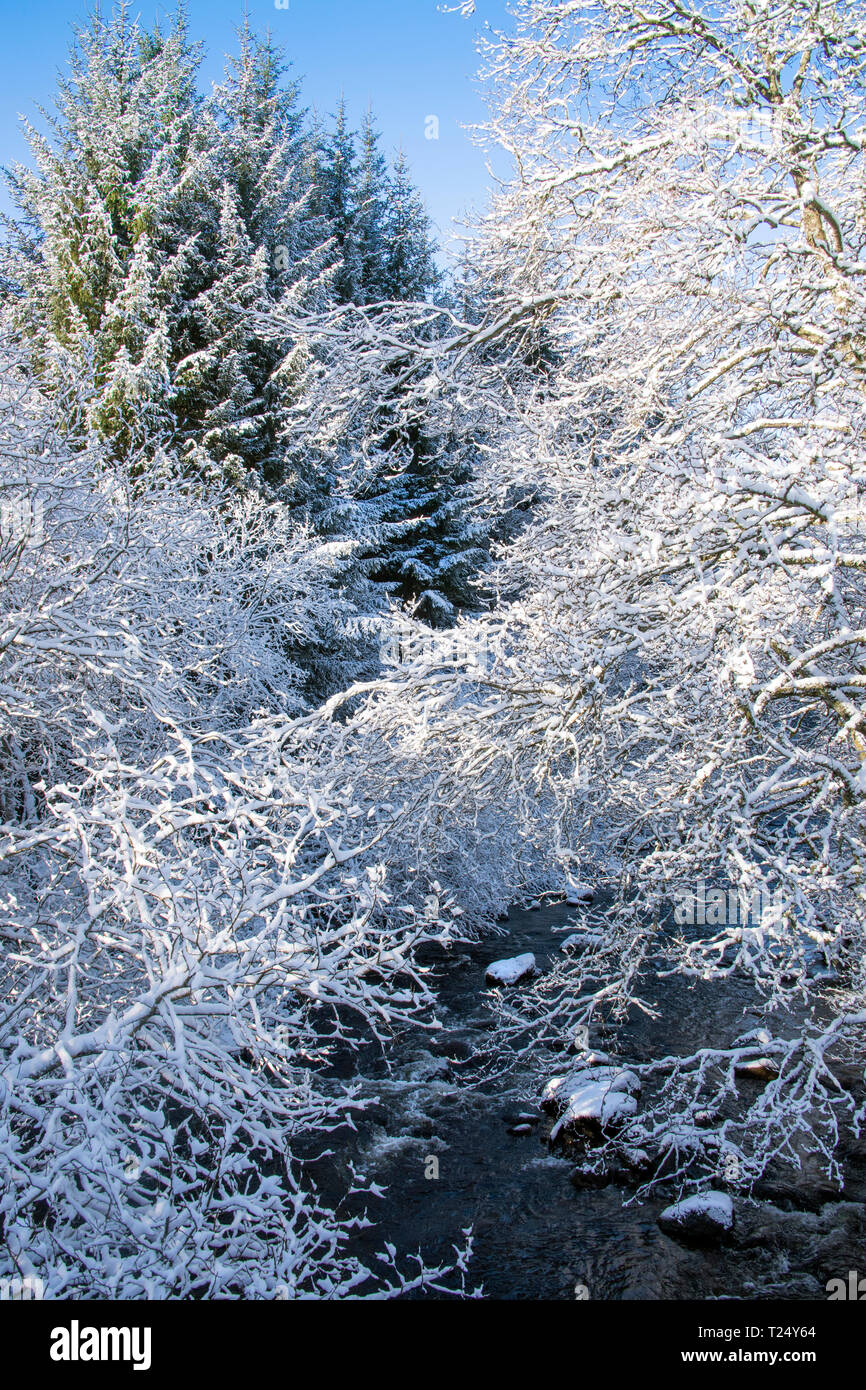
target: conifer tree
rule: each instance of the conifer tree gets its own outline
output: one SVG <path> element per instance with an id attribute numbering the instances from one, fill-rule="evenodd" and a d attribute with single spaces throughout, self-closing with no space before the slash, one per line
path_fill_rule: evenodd
<path id="1" fill-rule="evenodd" d="M 194 240 L 185 233 L 190 207 L 196 205 L 201 169 L 195 135 L 199 104 L 194 83 L 199 51 L 188 40 L 184 10 L 179 9 L 171 33 L 143 34 L 122 0 L 110 22 L 97 14 L 77 36 L 71 55 L 71 76 L 60 79 L 56 115 L 48 117 L 49 137 L 27 126 L 35 169 L 16 166 L 11 175 L 12 192 L 24 217 L 20 234 L 9 250 L 6 275 L 16 297 L 15 324 L 30 344 L 35 366 L 47 389 L 60 389 L 86 375 L 96 387 L 79 422 L 93 428 L 121 455 L 170 431 L 171 305 L 182 289 L 195 259 Z"/>
<path id="2" fill-rule="evenodd" d="M 194 88 L 200 53 L 189 41 L 182 8 L 170 32 L 143 33 L 122 0 L 111 21 L 98 16 L 76 37 L 70 78 L 63 81 L 48 138 L 27 127 L 37 167 L 13 171 L 13 190 L 23 217 L 7 258 L 6 276 L 17 299 L 16 318 L 46 388 L 55 391 L 87 374 L 94 385 L 80 423 L 108 441 L 117 456 L 131 455 L 173 438 L 197 467 L 237 479 L 250 471 L 268 481 L 278 480 L 282 467 L 281 423 L 292 372 L 285 371 L 286 345 L 261 334 L 260 318 L 289 294 L 295 303 L 323 302 L 325 219 L 309 214 L 309 151 L 295 84 L 286 81 L 281 51 L 242 25 L 238 57 L 229 60 L 225 82 L 205 104 Z"/>
<path id="3" fill-rule="evenodd" d="M 332 282 L 335 296 L 339 303 L 359 303 L 362 283 L 357 208 L 357 190 L 358 170 L 355 137 L 349 126 L 345 101 L 341 98 L 337 110 L 334 130 L 325 140 L 321 163 L 321 207 L 335 240 L 338 259 Z"/>
<path id="4" fill-rule="evenodd" d="M 360 268 L 361 302 L 370 304 L 388 297 L 388 284 L 385 272 L 386 250 L 386 227 L 388 192 L 388 175 L 387 162 L 379 147 L 379 137 L 371 108 L 365 114 L 360 134 L 360 161 L 357 200 L 357 239 Z"/>
<path id="5" fill-rule="evenodd" d="M 420 197 L 412 182 L 405 154 L 401 149 L 398 153 L 388 184 L 387 195 L 388 210 L 385 225 L 385 255 L 384 276 L 389 298 L 402 301 L 423 299 L 437 284 L 439 279 L 434 257 L 435 248 L 432 240 L 429 220 Z"/>
<path id="6" fill-rule="evenodd" d="M 486 559 L 484 528 L 471 520 L 463 490 L 471 476 L 470 450 L 431 430 L 425 420 L 416 418 L 404 423 L 386 442 L 379 466 L 371 471 L 358 498 L 374 543 L 367 553 L 367 571 L 371 579 L 384 585 L 403 602 L 415 605 L 418 616 L 438 627 L 450 624 L 459 608 L 477 603 L 470 581 Z M 376 228 L 378 254 L 369 259 L 379 272 L 370 280 L 370 300 L 421 301 L 439 284 L 429 220 L 411 178 L 407 160 L 401 150 L 384 182 L 382 219 Z M 370 150 L 373 132 L 369 119 L 364 128 L 364 151 Z"/>
<path id="7" fill-rule="evenodd" d="M 228 60 L 225 83 L 217 88 L 204 116 L 212 167 L 211 209 L 198 237 L 208 247 L 208 274 L 201 290 L 186 305 L 179 331 L 176 400 L 189 451 L 217 459 L 224 471 L 253 469 L 267 482 L 278 482 L 284 469 L 280 433 L 288 381 L 279 369 L 286 356 L 286 344 L 261 333 L 256 321 L 290 294 L 296 302 L 314 302 L 324 294 L 322 244 L 327 238 L 327 223 L 311 213 L 307 167 L 308 149 L 296 84 L 283 82 L 287 70 L 281 50 L 268 38 L 256 38 L 246 21 L 239 31 L 239 54 Z"/>

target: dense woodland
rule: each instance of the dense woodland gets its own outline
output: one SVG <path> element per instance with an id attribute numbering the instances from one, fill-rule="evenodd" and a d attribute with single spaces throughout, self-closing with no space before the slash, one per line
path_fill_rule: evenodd
<path id="1" fill-rule="evenodd" d="M 512 32 L 484 41 L 490 142 L 510 156 L 513 174 L 470 235 L 459 270 L 440 272 L 428 220 L 404 158 L 384 155 L 372 112 L 356 131 L 342 103 L 326 122 L 306 110 L 284 54 L 244 26 L 221 85 L 205 98 L 196 86 L 200 53 L 184 22 L 147 32 L 124 6 L 82 29 L 52 111 L 30 133 L 32 161 L 9 175 L 18 213 L 6 226 L 0 275 L 0 1274 L 39 1277 L 49 1298 L 346 1297 L 463 1288 L 467 1253 L 457 1230 L 453 1268 L 428 1268 L 389 1246 L 372 1268 L 346 1249 L 352 1222 L 320 1199 L 300 1157 L 365 1103 L 363 1080 L 335 1087 L 328 1071 L 334 1053 L 435 1026 L 436 1000 L 418 951 L 490 929 L 509 902 L 579 881 L 614 892 L 604 930 L 526 987 L 490 991 L 498 1040 L 545 1078 L 578 1066 L 588 1027 L 653 1005 L 646 962 L 700 981 L 750 980 L 764 1013 L 761 1029 L 654 1063 L 651 1100 L 604 1134 L 604 1154 L 639 1150 L 686 1194 L 719 1184 L 745 1194 L 777 1158 L 816 1153 L 833 1179 L 840 1131 L 866 1119 L 862 1089 L 839 1083 L 840 1067 L 864 1071 L 866 952 L 863 869 L 866 780 L 866 411 L 866 11 L 860 0 L 567 0 L 518 0 Z M 670 929 L 670 901 L 702 881 L 722 885 L 760 910 Z M 737 1069 L 769 1058 L 767 1086 L 744 1097 Z"/>

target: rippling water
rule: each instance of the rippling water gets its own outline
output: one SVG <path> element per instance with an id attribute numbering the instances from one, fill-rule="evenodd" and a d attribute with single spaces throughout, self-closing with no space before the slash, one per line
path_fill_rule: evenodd
<path id="1" fill-rule="evenodd" d="M 669 1192 L 641 1205 L 626 1187 L 577 1188 L 569 1180 L 575 1161 L 551 1153 L 545 1138 L 551 1124 L 538 1110 L 537 1076 L 518 1070 L 506 1082 L 480 1089 L 462 1085 L 460 1059 L 484 1047 L 492 1021 L 483 1004 L 485 966 L 495 959 L 532 950 L 542 970 L 559 952 L 562 928 L 582 912 L 561 904 L 512 912 L 500 935 L 453 950 L 437 969 L 443 1035 L 426 1040 L 411 1033 L 391 1057 L 391 1072 L 376 1088 L 381 1102 L 342 1145 L 336 1142 L 329 1181 L 344 1183 L 349 1160 L 388 1192 L 367 1208 L 376 1225 L 354 1242 L 359 1255 L 368 1259 L 389 1240 L 403 1252 L 421 1251 L 428 1262 L 448 1261 L 462 1229 L 473 1227 L 475 1245 L 469 1280 L 489 1297 L 515 1300 L 739 1298 L 823 1298 L 823 1265 L 815 1266 L 810 1220 L 793 1209 L 820 1206 L 821 1195 L 788 1191 L 791 1214 L 767 1225 L 758 1206 L 746 1214 L 743 1237 L 731 1247 L 689 1248 L 663 1235 L 656 1223 L 657 1213 L 677 1194 Z M 745 983 L 720 988 L 676 979 L 650 985 L 661 1016 L 653 1021 L 639 1013 L 617 1032 L 617 1060 L 636 1062 L 730 1038 L 755 1024 L 754 999 Z M 522 1113 L 536 1120 L 527 1134 L 508 1133 Z M 798 1266 L 797 1244 L 802 1226 L 806 1253 Z M 864 1153 L 862 1191 L 852 1195 L 866 1198 L 866 1157 Z"/>

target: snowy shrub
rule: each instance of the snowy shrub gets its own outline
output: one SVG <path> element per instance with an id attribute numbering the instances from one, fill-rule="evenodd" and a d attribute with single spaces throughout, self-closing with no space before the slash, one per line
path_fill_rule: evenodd
<path id="1" fill-rule="evenodd" d="M 0 497 L 39 494 L 41 534 L 6 538 L 0 557 L 0 741 L 4 795 L 0 842 L 0 930 L 4 1003 L 0 1015 L 0 1268 L 42 1278 L 47 1297 L 323 1296 L 405 1287 L 402 1274 L 376 1279 L 342 1251 L 350 1224 L 322 1206 L 295 1155 L 300 1137 L 350 1124 L 357 1089 L 319 1080 L 335 1045 L 388 1036 L 392 1027 L 422 1015 L 430 996 L 412 960 L 417 940 L 449 931 L 447 923 L 391 898 L 374 846 L 382 828 L 358 806 L 348 781 L 325 783 L 311 731 L 294 732 L 299 709 L 286 644 L 314 627 L 329 599 L 335 558 L 251 496 L 205 496 L 184 484 L 168 458 L 134 481 L 97 451 L 73 446 L 46 405 L 7 358 L 0 404 Z"/>

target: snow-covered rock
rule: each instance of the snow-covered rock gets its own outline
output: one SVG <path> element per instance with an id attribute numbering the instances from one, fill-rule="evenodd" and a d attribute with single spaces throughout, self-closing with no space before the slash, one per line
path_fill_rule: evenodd
<path id="1" fill-rule="evenodd" d="M 734 1223 L 733 1204 L 730 1195 L 717 1191 L 709 1191 L 689 1197 L 668 1207 L 659 1214 L 658 1221 L 660 1228 L 668 1234 L 699 1238 L 708 1238 L 722 1235 L 730 1230 Z"/>
<path id="2" fill-rule="evenodd" d="M 541 1108 L 549 1112 L 557 1113 L 562 1109 L 563 1103 L 561 1096 L 569 1078 L 565 1076 L 557 1076 L 552 1078 L 545 1084 L 540 1101 Z"/>
<path id="3" fill-rule="evenodd" d="M 779 1066 L 773 1059 L 764 1057 L 737 1064 L 735 1070 L 737 1075 L 759 1080 L 768 1081 L 779 1077 Z"/>
<path id="4" fill-rule="evenodd" d="M 526 978 L 530 977 L 536 973 L 536 959 L 533 953 L 526 953 L 515 957 L 499 960 L 492 963 L 486 968 L 485 979 L 489 984 L 498 985 L 513 985 Z"/>
<path id="5" fill-rule="evenodd" d="M 562 941 L 561 949 L 566 952 L 572 952 L 578 950 L 585 949 L 590 946 L 601 944 L 605 938 L 602 933 L 586 931 L 571 934 Z"/>
<path id="6" fill-rule="evenodd" d="M 598 1127 L 603 1131 L 615 1124 L 623 1123 L 637 1112 L 637 1103 L 634 1097 L 624 1092 L 613 1091 L 604 1082 L 588 1081 L 568 1094 L 566 1107 L 551 1131 L 550 1139 L 553 1143 L 565 1129 L 587 1127 Z"/>
<path id="7" fill-rule="evenodd" d="M 632 1146 L 625 1146 L 622 1151 L 622 1156 L 623 1160 L 628 1167 L 633 1169 L 642 1170 L 648 1168 L 652 1163 L 652 1159 L 649 1153 L 643 1148 Z"/>
<path id="8" fill-rule="evenodd" d="M 641 1090 L 641 1083 L 634 1072 L 614 1066 L 581 1067 L 566 1076 L 552 1078 L 544 1088 L 541 1101 L 542 1107 L 560 1116 L 550 1133 L 551 1142 L 570 1129 L 603 1130 L 623 1123 L 637 1112 L 636 1094 Z"/>
<path id="9" fill-rule="evenodd" d="M 606 1053 L 588 1053 L 581 1056 L 579 1063 L 569 1073 L 551 1078 L 546 1084 L 542 1093 L 541 1108 L 557 1113 L 565 1107 L 564 1097 L 572 1090 L 588 1081 L 606 1083 L 614 1090 L 637 1094 L 641 1088 L 640 1080 L 633 1071 L 610 1064 Z"/>
<path id="10" fill-rule="evenodd" d="M 566 903 L 571 906 L 575 906 L 591 902 L 594 896 L 594 889 L 589 885 L 576 882 L 570 882 L 567 887 L 566 892 Z"/>

